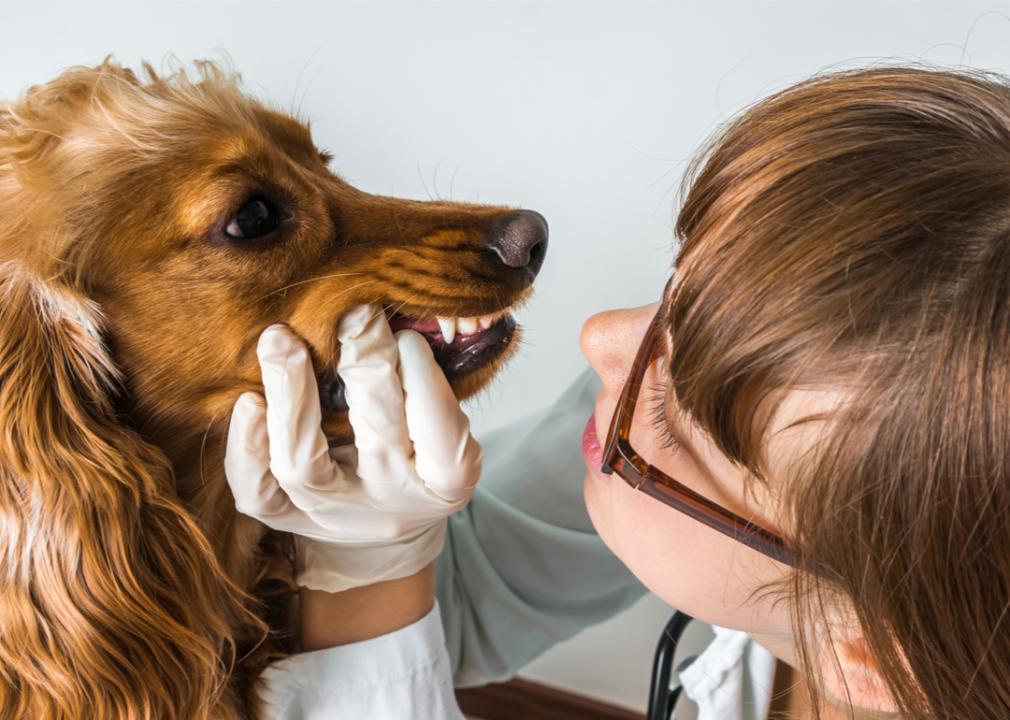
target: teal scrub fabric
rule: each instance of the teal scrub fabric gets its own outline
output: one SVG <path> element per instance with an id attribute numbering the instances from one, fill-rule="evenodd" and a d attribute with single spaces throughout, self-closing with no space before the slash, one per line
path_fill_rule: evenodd
<path id="1" fill-rule="evenodd" d="M 437 562 L 437 594 L 456 686 L 466 687 L 507 679 L 548 648 L 627 608 L 647 591 L 603 543 L 593 529 L 583 501 L 584 464 L 581 452 L 581 437 L 600 386 L 594 373 L 587 370 L 549 407 L 480 438 L 485 454 L 483 474 L 469 507 L 449 519 L 446 548 Z"/>

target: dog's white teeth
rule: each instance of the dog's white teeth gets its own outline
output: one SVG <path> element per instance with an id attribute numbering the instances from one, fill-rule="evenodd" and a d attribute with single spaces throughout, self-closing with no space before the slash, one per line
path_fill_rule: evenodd
<path id="1" fill-rule="evenodd" d="M 437 317 L 436 319 L 438 323 L 445 342 L 450 345 L 455 338 L 457 327 L 457 320 L 454 318 L 447 318 Z"/>
<path id="2" fill-rule="evenodd" d="M 478 317 L 470 317 L 450 318 L 436 317 L 443 338 L 446 343 L 451 344 L 459 336 L 465 336 L 472 335 L 489 328 L 497 321 L 508 313 L 504 312 Z"/>
<path id="3" fill-rule="evenodd" d="M 476 333 L 478 329 L 478 322 L 476 318 L 457 318 L 457 328 L 461 335 L 470 335 Z"/>

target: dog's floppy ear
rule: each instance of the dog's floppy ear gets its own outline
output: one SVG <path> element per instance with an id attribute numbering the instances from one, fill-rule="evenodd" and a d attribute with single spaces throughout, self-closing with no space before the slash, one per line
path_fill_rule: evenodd
<path id="1" fill-rule="evenodd" d="M 113 399 L 118 373 L 102 342 L 100 312 L 85 297 L 55 282 L 42 280 L 15 263 L 0 264 L 0 718 L 185 718 L 228 717 L 225 685 L 234 656 L 233 629 L 256 620 L 244 610 L 242 594 L 225 579 L 203 534 L 174 495 L 171 467 L 163 454 L 117 420 Z"/>

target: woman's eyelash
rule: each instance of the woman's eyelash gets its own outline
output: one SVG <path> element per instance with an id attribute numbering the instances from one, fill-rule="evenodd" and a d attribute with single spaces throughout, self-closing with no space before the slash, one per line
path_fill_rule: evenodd
<path id="1" fill-rule="evenodd" d="M 672 434 L 666 412 L 666 398 L 668 385 L 665 381 L 660 384 L 649 387 L 646 402 L 650 423 L 659 436 L 662 443 L 661 448 L 665 450 L 671 450 L 675 452 L 680 448 L 680 443 Z"/>

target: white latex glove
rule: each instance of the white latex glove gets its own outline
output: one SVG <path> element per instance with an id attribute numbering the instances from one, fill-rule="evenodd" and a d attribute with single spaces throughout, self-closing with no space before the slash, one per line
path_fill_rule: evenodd
<path id="1" fill-rule="evenodd" d="M 225 472 L 239 511 L 274 529 L 295 533 L 298 565 L 296 579 L 300 586 L 332 592 L 413 575 L 437 557 L 443 547 L 446 518 L 467 504 L 481 472 L 482 450 L 469 431 L 469 423 L 423 336 L 413 331 L 399 331 L 394 338 L 381 307 L 361 306 L 347 313 L 337 326 L 341 349 L 338 372 L 344 383 L 355 444 L 331 450 L 321 429 L 321 412 L 317 385 L 306 344 L 284 325 L 272 325 L 262 332 L 257 349 L 266 399 L 256 393 L 243 393 L 233 409 L 225 459 Z"/>

